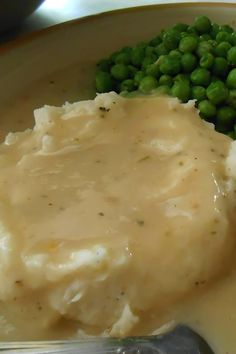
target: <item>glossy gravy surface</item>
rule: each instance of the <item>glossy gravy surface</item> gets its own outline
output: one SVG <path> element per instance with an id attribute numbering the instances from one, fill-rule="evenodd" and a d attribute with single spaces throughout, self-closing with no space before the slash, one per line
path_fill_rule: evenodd
<path id="1" fill-rule="evenodd" d="M 220 354 L 225 353 L 224 338 L 218 343 L 220 336 L 214 334 L 212 329 L 224 333 L 224 322 L 221 307 L 215 304 L 224 301 L 235 290 L 231 280 L 225 279 L 233 265 L 235 241 L 235 220 L 234 183 L 227 175 L 225 160 L 229 151 L 230 139 L 216 132 L 199 119 L 197 112 L 191 104 L 181 105 L 174 99 L 164 98 L 149 98 L 125 99 L 113 94 L 99 95 L 95 101 L 84 102 L 57 108 L 47 107 L 36 112 L 36 125 L 33 131 L 8 135 L 0 150 L 0 213 L 1 231 L 0 254 L 2 262 L 0 273 L 0 307 L 2 322 L 1 339 L 48 339 L 77 337 L 83 331 L 90 334 L 120 335 L 150 333 L 163 324 L 171 320 L 186 322 L 198 329 Z M 217 326 L 212 315 L 214 302 L 223 326 Z M 29 323 L 36 319 L 34 328 Z M 234 353 L 229 346 L 228 353 Z"/>

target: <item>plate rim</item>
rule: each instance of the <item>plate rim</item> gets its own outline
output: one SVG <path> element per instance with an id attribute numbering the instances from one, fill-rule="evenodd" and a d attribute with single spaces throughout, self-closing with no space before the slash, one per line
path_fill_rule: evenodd
<path id="1" fill-rule="evenodd" d="M 201 2 L 187 2 L 169 3 L 153 4 L 136 6 L 105 11 L 85 16 L 70 20 L 50 26 L 45 28 L 39 29 L 29 33 L 24 34 L 21 36 L 1 45 L 0 46 L 0 57 L 6 54 L 15 49 L 21 48 L 25 45 L 50 34 L 54 32 L 59 31 L 64 28 L 68 28 L 90 22 L 95 20 L 98 18 L 104 18 L 114 16 L 117 14 L 120 14 L 133 12 L 146 11 L 153 8 L 154 9 L 158 8 L 162 9 L 171 8 L 171 9 L 185 7 L 189 8 L 192 7 L 196 7 L 207 6 L 212 8 L 217 7 L 224 8 L 224 7 L 236 9 L 236 2 L 219 2 L 215 1 L 211 2 L 207 1 Z"/>

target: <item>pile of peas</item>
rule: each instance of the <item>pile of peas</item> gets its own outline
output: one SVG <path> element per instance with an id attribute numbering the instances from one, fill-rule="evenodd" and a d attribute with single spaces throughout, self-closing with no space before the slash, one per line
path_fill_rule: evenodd
<path id="1" fill-rule="evenodd" d="M 101 60 L 97 65 L 95 80 L 97 93 L 113 91 L 131 96 L 139 93 L 146 94 L 153 93 L 170 95 L 179 98 L 183 103 L 191 99 L 195 99 L 202 118 L 215 124 L 216 130 L 236 139 L 236 32 L 228 25 L 220 25 L 213 23 L 205 16 L 197 16 L 194 21 L 193 25 L 179 23 L 168 29 L 162 31 L 159 35 L 147 42 L 142 42 L 133 47 L 126 47 L 114 53 L 107 59 Z"/>

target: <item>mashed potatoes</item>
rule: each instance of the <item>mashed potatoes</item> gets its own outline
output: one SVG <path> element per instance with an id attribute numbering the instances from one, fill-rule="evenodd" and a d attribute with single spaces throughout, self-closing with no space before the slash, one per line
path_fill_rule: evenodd
<path id="1" fill-rule="evenodd" d="M 2 330 L 1 338 L 34 339 L 45 337 L 43 333 L 60 321 L 72 320 L 73 325 L 67 336 L 72 336 L 80 330 L 90 334 L 105 334 L 119 336 L 136 333 L 135 329 L 141 326 L 144 334 L 150 328 L 144 319 L 148 312 L 157 317 L 178 301 L 183 300 L 221 276 L 230 266 L 235 241 L 233 234 L 235 228 L 233 194 L 234 186 L 230 158 L 225 162 L 230 146 L 231 139 L 215 132 L 213 128 L 202 121 L 192 103 L 182 104 L 171 98 L 147 98 L 125 99 L 114 93 L 98 95 L 94 101 L 87 101 L 66 105 L 61 108 L 46 106 L 35 111 L 35 128 L 21 133 L 10 133 L 0 148 L 0 288 L 1 312 L 8 330 Z M 29 319 L 36 319 L 35 329 L 29 329 Z M 55 337 L 60 337 L 60 332 L 55 330 Z M 19 307 L 24 315 L 19 315 Z"/>

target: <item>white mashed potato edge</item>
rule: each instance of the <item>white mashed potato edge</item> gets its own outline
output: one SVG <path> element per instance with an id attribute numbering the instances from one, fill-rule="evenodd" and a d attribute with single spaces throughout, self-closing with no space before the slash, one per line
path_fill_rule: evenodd
<path id="1" fill-rule="evenodd" d="M 71 103 L 67 102 L 61 107 L 57 107 L 45 105 L 44 107 L 36 109 L 34 112 L 35 120 L 35 125 L 34 130 L 39 130 L 44 129 L 49 126 L 55 123 L 56 120 L 60 118 L 64 120 L 85 115 L 93 115 L 99 112 L 99 107 L 104 107 L 105 109 L 109 109 L 113 106 L 114 102 L 116 103 L 124 101 L 124 98 L 123 98 L 114 92 L 109 92 L 111 93 L 98 94 L 94 100 L 88 100 Z"/>

